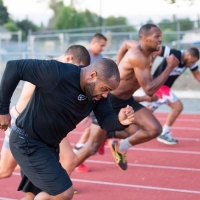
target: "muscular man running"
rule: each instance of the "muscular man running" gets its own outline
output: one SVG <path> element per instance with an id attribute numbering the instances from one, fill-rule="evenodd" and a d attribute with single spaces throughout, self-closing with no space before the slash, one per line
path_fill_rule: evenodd
<path id="1" fill-rule="evenodd" d="M 134 123 L 124 130 L 130 134 L 126 134 L 131 136 L 119 142 L 115 140 L 109 143 L 111 149 L 116 162 L 117 166 L 123 170 L 127 169 L 126 150 L 134 145 L 149 141 L 154 138 L 158 137 L 162 131 L 162 126 L 150 111 L 134 100 L 133 95 L 138 88 L 142 87 L 145 92 L 148 96 L 152 97 L 154 94 L 166 80 L 170 73 L 179 62 L 172 54 L 167 59 L 167 67 L 157 78 L 153 79 L 151 73 L 152 57 L 152 53 L 159 51 L 162 40 L 162 32 L 156 25 L 150 24 L 146 24 L 140 28 L 139 33 L 140 40 L 133 45 L 128 51 L 122 46 L 118 53 L 117 62 L 120 73 L 120 84 L 118 88 L 109 95 L 110 100 L 115 111 L 118 112 L 120 108 L 127 104 L 133 107 L 135 114 L 135 119 Z M 102 130 L 94 119 L 91 129 L 90 138 L 82 149 L 77 152 L 79 163 L 81 163 L 88 157 L 96 153 L 99 147 L 106 137 L 106 131 Z"/>

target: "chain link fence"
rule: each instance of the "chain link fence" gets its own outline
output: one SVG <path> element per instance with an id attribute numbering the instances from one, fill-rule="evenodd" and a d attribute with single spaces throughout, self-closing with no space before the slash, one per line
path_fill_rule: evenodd
<path id="1" fill-rule="evenodd" d="M 30 58 L 45 59 L 56 57 L 64 53 L 65 50 L 71 45 L 75 44 L 79 44 L 84 46 L 88 49 L 91 38 L 95 33 L 100 32 L 104 34 L 108 39 L 106 47 L 103 53 L 104 57 L 107 57 L 115 60 L 117 52 L 123 41 L 128 40 L 138 40 L 138 31 L 139 27 L 125 26 L 112 26 L 108 27 L 102 27 L 74 29 L 55 31 L 31 32 L 29 34 L 27 41 L 22 41 L 22 37 L 21 32 L 14 32 L 0 33 L 0 79 L 2 75 L 5 68 L 6 62 L 9 60 Z M 197 47 L 200 51 L 200 30 L 196 30 L 188 31 L 163 31 L 163 45 L 166 45 L 176 49 L 186 49 L 192 46 Z M 200 90 L 200 84 L 196 81 L 194 79 L 188 69 L 184 74 L 180 77 L 173 87 L 179 90 Z"/>

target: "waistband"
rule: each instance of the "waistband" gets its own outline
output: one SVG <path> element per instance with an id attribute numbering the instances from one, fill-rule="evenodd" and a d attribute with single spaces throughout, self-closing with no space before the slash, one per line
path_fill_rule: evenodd
<path id="1" fill-rule="evenodd" d="M 15 125 L 13 125 L 12 128 L 12 130 L 16 132 L 21 135 L 28 137 L 29 135 L 27 133 L 26 134 L 24 130 L 20 128 Z"/>

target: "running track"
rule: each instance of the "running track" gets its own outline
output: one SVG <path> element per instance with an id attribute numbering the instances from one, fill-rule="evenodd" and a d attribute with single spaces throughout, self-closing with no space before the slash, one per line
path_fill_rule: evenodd
<path id="1" fill-rule="evenodd" d="M 105 155 L 99 155 L 97 154 L 91 157 L 84 163 L 92 170 L 88 173 L 81 173 L 73 172 L 72 179 L 75 187 L 79 193 L 74 196 L 74 200 L 130 200 L 200 200 L 200 115 L 182 114 L 173 126 L 173 134 L 179 141 L 178 145 L 170 146 L 160 143 L 155 140 L 136 146 L 128 151 L 128 156 L 127 156 L 129 165 L 127 171 L 120 171 L 115 165 L 110 151 L 106 145 Z M 0 180 L 0 200 L 4 200 L 19 199 L 23 197 L 23 193 L 16 191 L 20 178 L 19 169 L 16 169 L 11 178 Z M 81 134 L 81 127 L 76 127 L 78 128 L 68 135 L 68 137 L 73 146 Z M 163 113 L 156 113 L 156 115 L 163 125 L 166 115 Z M 0 131 L 0 142 L 2 145 L 4 134 Z"/>

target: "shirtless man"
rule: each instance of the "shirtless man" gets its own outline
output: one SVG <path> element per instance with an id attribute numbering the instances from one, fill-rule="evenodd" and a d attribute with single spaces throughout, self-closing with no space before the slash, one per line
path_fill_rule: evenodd
<path id="1" fill-rule="evenodd" d="M 9 143 L 10 128 L 6 130 L 5 135 L 4 142 L 1 150 L 0 171 L 0 179 L 10 177 L 12 174 L 17 165 L 17 163 L 12 155 L 10 150 Z M 81 65 L 86 66 L 90 64 L 90 58 L 86 48 L 80 45 L 72 45 L 67 49 L 63 55 L 55 59 L 61 62 L 66 63 L 71 63 L 77 65 Z M 67 138 L 64 138 L 60 144 L 60 160 L 62 165 L 68 173 L 70 175 L 76 165 L 77 159 L 76 155 L 72 150 L 71 146 Z M 13 124 L 15 120 L 22 111 L 23 111 L 32 95 L 35 88 L 35 86 L 29 82 L 25 82 L 22 92 L 19 99 L 17 103 L 10 111 L 10 112 L 12 116 L 12 122 Z M 22 188 L 24 192 L 30 192 L 28 191 L 27 191 L 23 188 Z M 65 153 L 68 152 L 68 154 Z"/>
<path id="2" fill-rule="evenodd" d="M 133 45 L 128 51 L 122 46 L 118 52 L 117 61 L 120 73 L 120 84 L 118 88 L 109 95 L 110 100 L 115 111 L 118 112 L 120 108 L 127 104 L 133 107 L 135 114 L 135 122 L 124 130 L 131 136 L 119 142 L 115 140 L 108 142 L 118 167 L 123 170 L 127 169 L 126 150 L 134 145 L 149 141 L 159 136 L 162 131 L 162 126 L 150 111 L 134 100 L 133 95 L 136 90 L 141 87 L 149 97 L 151 99 L 154 94 L 166 80 L 170 73 L 179 62 L 172 54 L 167 59 L 167 67 L 157 78 L 153 79 L 151 75 L 152 53 L 160 50 L 162 39 L 162 32 L 156 25 L 150 24 L 146 24 L 140 28 L 139 33 L 140 40 Z M 99 147 L 106 138 L 106 131 L 102 130 L 94 118 L 91 128 L 91 131 L 89 139 L 83 148 L 77 152 L 78 159 L 78 163 L 82 163 L 87 158 L 97 152 Z"/>

